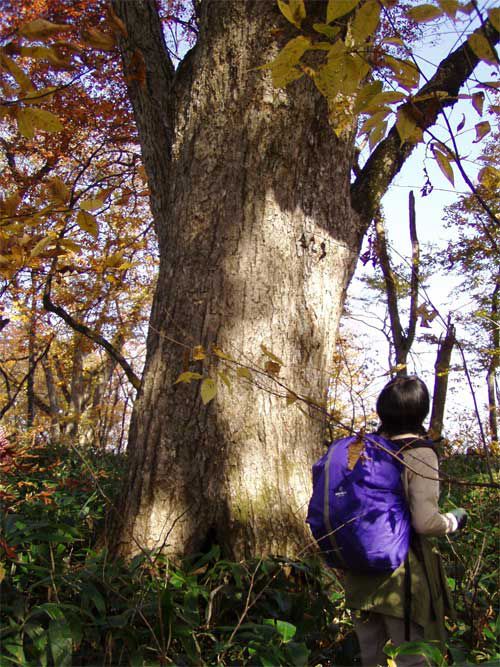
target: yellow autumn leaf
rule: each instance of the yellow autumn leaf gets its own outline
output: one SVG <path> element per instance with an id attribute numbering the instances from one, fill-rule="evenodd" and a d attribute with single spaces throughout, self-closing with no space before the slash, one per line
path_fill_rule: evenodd
<path id="1" fill-rule="evenodd" d="M 0 48 L 0 66 L 8 71 L 12 76 L 20 87 L 22 91 L 28 91 L 33 90 L 34 86 L 31 80 L 21 67 Z"/>
<path id="2" fill-rule="evenodd" d="M 480 116 L 482 116 L 485 96 L 483 91 L 475 93 L 472 96 L 472 103 L 473 107 Z"/>
<path id="3" fill-rule="evenodd" d="M 304 53 L 310 47 L 311 43 L 309 39 L 303 36 L 299 36 L 289 41 L 283 48 L 273 61 L 260 67 L 260 69 L 270 69 L 273 81 L 273 85 L 278 88 L 286 87 L 290 83 L 304 75 L 302 71 L 296 67 Z"/>
<path id="4" fill-rule="evenodd" d="M 407 60 L 391 57 L 393 56 L 386 55 L 385 60 L 386 64 L 390 67 L 394 74 L 394 77 L 401 86 L 407 90 L 410 90 L 418 85 L 420 77 L 420 74 L 417 67 L 413 61 L 406 59 Z"/>
<path id="5" fill-rule="evenodd" d="M 313 29 L 317 32 L 324 35 L 333 40 L 340 32 L 340 26 L 330 26 L 324 23 L 313 23 Z"/>
<path id="6" fill-rule="evenodd" d="M 476 32 L 468 37 L 468 43 L 473 52 L 479 59 L 491 64 L 496 64 L 497 62 L 493 51 L 486 37 L 481 32 Z"/>
<path id="7" fill-rule="evenodd" d="M 88 212 L 83 210 L 79 210 L 76 219 L 78 226 L 84 231 L 90 234 L 93 238 L 97 239 L 98 235 L 98 224 L 96 218 Z"/>
<path id="8" fill-rule="evenodd" d="M 447 16 L 452 19 L 455 19 L 455 17 L 460 5 L 457 0 L 439 0 L 439 4 L 442 9 Z"/>
<path id="9" fill-rule="evenodd" d="M 402 143 L 413 143 L 415 144 L 421 141 L 423 136 L 422 129 L 418 125 L 411 111 L 406 105 L 398 109 L 396 125 L 397 130 Z"/>
<path id="10" fill-rule="evenodd" d="M 382 92 L 383 85 L 381 81 L 377 80 L 369 83 L 363 86 L 359 91 L 356 100 L 354 108 L 354 113 L 360 113 L 376 96 Z"/>
<path id="11" fill-rule="evenodd" d="M 29 107 L 17 109 L 16 114 L 19 132 L 27 138 L 33 138 L 36 130 L 46 131 L 52 133 L 64 129 L 58 117 L 51 112 L 44 109 Z"/>
<path id="12" fill-rule="evenodd" d="M 72 252 L 76 253 L 80 252 L 81 248 L 81 246 L 73 241 L 69 239 L 61 239 L 58 243 L 59 246 Z"/>
<path id="13" fill-rule="evenodd" d="M 70 197 L 70 190 L 62 180 L 60 177 L 56 176 L 51 179 L 48 183 L 48 193 L 50 198 L 56 202 L 66 203 Z"/>
<path id="14" fill-rule="evenodd" d="M 369 134 L 373 129 L 375 127 L 381 124 L 385 119 L 390 112 L 391 114 L 391 110 L 389 107 L 385 107 L 373 114 L 367 119 L 365 120 L 360 129 L 360 134 Z"/>
<path id="15" fill-rule="evenodd" d="M 447 155 L 434 145 L 432 145 L 432 151 L 435 159 L 441 171 L 453 187 L 454 185 L 454 175 L 451 163 Z"/>
<path id="16" fill-rule="evenodd" d="M 484 187 L 494 189 L 500 188 L 500 170 L 495 167 L 490 165 L 484 167 L 479 171 L 478 176 L 478 180 Z"/>
<path id="17" fill-rule="evenodd" d="M 381 7 L 377 0 L 367 0 L 357 11 L 351 27 L 351 33 L 355 44 L 360 44 L 366 41 L 369 37 L 373 36 L 379 23 Z"/>
<path id="18" fill-rule="evenodd" d="M 71 31 L 72 27 L 70 25 L 64 24 L 53 23 L 47 20 L 39 18 L 21 27 L 19 33 L 24 37 L 35 39 L 44 39 L 58 33 Z"/>
<path id="19" fill-rule="evenodd" d="M 204 377 L 200 373 L 188 371 L 181 373 L 174 383 L 174 384 L 181 383 L 189 383 L 194 380 L 200 380 Z"/>
<path id="20" fill-rule="evenodd" d="M 40 255 L 45 250 L 54 242 L 54 237 L 48 236 L 40 240 L 33 248 L 30 253 L 30 257 L 36 257 Z"/>
<path id="21" fill-rule="evenodd" d="M 493 8 L 489 10 L 488 11 L 488 17 L 490 21 L 494 27 L 497 31 L 498 32 L 500 32 L 500 8 Z"/>
<path id="22" fill-rule="evenodd" d="M 222 371 L 218 371 L 217 373 L 218 375 L 222 380 L 226 386 L 227 388 L 231 390 L 232 387 L 231 382 L 227 374 Z"/>
<path id="23" fill-rule="evenodd" d="M 273 361 L 278 364 L 282 366 L 284 365 L 284 363 L 280 358 L 275 355 L 263 344 L 260 345 L 261 349 L 263 353 Z"/>
<path id="24" fill-rule="evenodd" d="M 193 360 L 202 360 L 206 358 L 206 354 L 204 350 L 203 346 L 199 345 L 193 348 L 193 351 L 192 356 Z"/>
<path id="25" fill-rule="evenodd" d="M 252 375 L 249 369 L 245 367 L 239 367 L 236 372 L 237 376 L 243 378 L 250 380 L 252 379 Z"/>
<path id="26" fill-rule="evenodd" d="M 104 33 L 93 27 L 83 30 L 81 34 L 83 42 L 87 45 L 98 50 L 110 51 L 114 49 L 116 45 L 116 41 L 113 35 L 108 33 Z"/>
<path id="27" fill-rule="evenodd" d="M 359 438 L 350 444 L 348 450 L 348 458 L 347 465 L 349 470 L 353 470 L 361 455 L 364 449 L 364 444 L 363 440 Z"/>
<path id="28" fill-rule="evenodd" d="M 70 60 L 66 57 L 61 56 L 54 48 L 45 46 L 25 46 L 20 49 L 21 56 L 49 62 L 55 67 L 61 69 L 68 69 L 72 67 Z"/>
<path id="29" fill-rule="evenodd" d="M 303 20 L 306 16 L 306 12 L 304 2 L 303 0 L 289 0 L 286 2 L 283 0 L 278 0 L 278 5 L 280 10 L 287 20 L 298 28 L 300 29 Z"/>
<path id="30" fill-rule="evenodd" d="M 359 0 L 329 0 L 327 7 L 326 23 L 330 23 L 335 20 L 349 13 L 359 4 Z"/>
<path id="31" fill-rule="evenodd" d="M 232 361 L 231 357 L 224 352 L 221 348 L 214 344 L 213 344 L 211 349 L 212 349 L 213 354 L 222 359 L 228 360 Z"/>
<path id="32" fill-rule="evenodd" d="M 490 122 L 486 121 L 483 121 L 475 125 L 476 134 L 476 138 L 473 143 L 477 143 L 483 139 L 491 130 Z"/>
<path id="33" fill-rule="evenodd" d="M 388 124 L 386 120 L 382 122 L 377 124 L 372 130 L 369 135 L 369 147 L 371 151 L 385 136 Z"/>
<path id="34" fill-rule="evenodd" d="M 286 397 L 286 405 L 289 406 L 296 402 L 298 399 L 297 395 L 290 393 L 288 393 Z"/>
<path id="35" fill-rule="evenodd" d="M 103 207 L 104 203 L 100 198 L 92 198 L 80 202 L 80 208 L 86 211 L 93 211 Z"/>
<path id="36" fill-rule="evenodd" d="M 396 661 L 392 658 L 388 657 L 387 660 L 387 667 L 397 667 L 397 665 Z"/>
<path id="37" fill-rule="evenodd" d="M 407 11 L 407 15 L 413 20 L 418 23 L 430 21 L 442 16 L 443 13 L 441 9 L 433 5 L 428 4 L 424 4 L 412 8 Z"/>
<path id="38" fill-rule="evenodd" d="M 217 385 L 214 379 L 208 377 L 203 380 L 201 384 L 200 392 L 202 401 L 205 405 L 209 403 L 216 395 L 217 391 Z"/>

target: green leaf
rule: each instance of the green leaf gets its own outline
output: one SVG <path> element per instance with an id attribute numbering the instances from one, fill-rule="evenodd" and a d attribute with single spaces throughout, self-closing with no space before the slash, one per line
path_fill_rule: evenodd
<path id="1" fill-rule="evenodd" d="M 335 20 L 347 14 L 353 10 L 358 4 L 360 0 L 329 0 L 327 10 L 326 23 L 330 23 Z"/>
<path id="2" fill-rule="evenodd" d="M 391 109 L 388 107 L 386 107 L 371 115 L 362 125 L 360 129 L 360 134 L 369 134 L 372 130 L 375 127 L 383 122 L 389 113 L 391 113 Z"/>
<path id="3" fill-rule="evenodd" d="M 90 234 L 93 238 L 98 239 L 98 224 L 96 218 L 88 212 L 83 210 L 79 210 L 76 219 L 78 226 L 84 231 Z"/>
<path id="4" fill-rule="evenodd" d="M 388 124 L 387 121 L 383 121 L 375 125 L 369 135 L 369 147 L 371 151 L 385 136 Z"/>
<path id="5" fill-rule="evenodd" d="M 325 23 L 313 23 L 313 29 L 317 32 L 324 35 L 333 40 L 340 32 L 340 26 L 330 26 Z"/>
<path id="6" fill-rule="evenodd" d="M 189 383 L 194 380 L 199 380 L 203 379 L 203 375 L 199 373 L 195 372 L 188 371 L 181 373 L 174 383 L 174 384 L 181 383 Z"/>
<path id="7" fill-rule="evenodd" d="M 249 369 L 245 367 L 239 367 L 236 372 L 237 376 L 250 380 L 252 379 L 252 375 Z"/>
<path id="8" fill-rule="evenodd" d="M 280 10 L 287 20 L 298 28 L 300 29 L 303 20 L 306 16 L 306 12 L 303 0 L 288 0 L 288 2 L 284 2 L 284 0 L 278 0 L 278 5 Z"/>
<path id="9" fill-rule="evenodd" d="M 48 636 L 49 634 L 49 643 L 54 663 L 54 667 L 71 667 L 72 663 L 72 635 L 70 626 L 65 622 L 52 620 L 49 625 Z"/>
<path id="10" fill-rule="evenodd" d="M 396 127 L 402 143 L 417 143 L 421 141 L 423 136 L 422 129 L 418 126 L 410 108 L 406 106 L 403 106 L 398 109 Z"/>
<path id="11" fill-rule="evenodd" d="M 386 55 L 385 60 L 386 64 L 391 68 L 394 74 L 394 77 L 401 86 L 407 90 L 411 90 L 417 86 L 420 78 L 420 74 L 417 67 L 413 61 L 407 59 L 405 60 Z"/>
<path id="12" fill-rule="evenodd" d="M 382 82 L 378 80 L 369 83 L 363 86 L 358 93 L 354 107 L 354 113 L 360 113 L 365 107 L 369 105 L 374 98 L 375 97 L 382 92 Z"/>
<path id="13" fill-rule="evenodd" d="M 302 35 L 289 41 L 283 48 L 278 55 L 273 61 L 262 66 L 260 69 L 270 69 L 273 81 L 273 85 L 278 88 L 283 88 L 303 75 L 302 71 L 296 68 L 302 56 L 311 45 L 310 40 Z"/>
<path id="14" fill-rule="evenodd" d="M 201 384 L 201 397 L 203 404 L 207 404 L 216 396 L 217 390 L 217 385 L 214 379 L 210 378 L 205 378 Z"/>
<path id="15" fill-rule="evenodd" d="M 468 37 L 468 44 L 472 50 L 479 59 L 491 64 L 495 64 L 497 63 L 495 55 L 486 37 L 480 32 L 476 32 Z"/>
<path id="16" fill-rule="evenodd" d="M 264 625 L 269 625 L 273 627 L 277 630 L 280 635 L 283 642 L 287 642 L 291 640 L 295 635 L 297 630 L 296 626 L 288 622 L 276 619 L 268 618 L 263 620 Z"/>
<path id="17" fill-rule="evenodd" d="M 377 0 L 368 0 L 357 10 L 351 29 L 351 33 L 355 44 L 360 44 L 365 42 L 370 37 L 374 35 L 379 23 L 381 7 Z"/>
<path id="18" fill-rule="evenodd" d="M 310 652 L 305 643 L 289 642 L 286 647 L 287 658 L 288 656 L 287 664 L 291 665 L 294 667 L 307 667 Z"/>
<path id="19" fill-rule="evenodd" d="M 424 4 L 412 8 L 408 10 L 407 15 L 413 20 L 418 23 L 423 22 L 427 22 L 435 19 L 439 17 L 443 14 L 442 10 L 438 8 L 433 5 L 428 4 Z"/>

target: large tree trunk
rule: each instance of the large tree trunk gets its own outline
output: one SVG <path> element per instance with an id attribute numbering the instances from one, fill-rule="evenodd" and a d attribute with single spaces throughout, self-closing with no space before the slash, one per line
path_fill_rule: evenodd
<path id="1" fill-rule="evenodd" d="M 163 156 L 163 180 L 158 179 L 157 146 L 144 137 L 143 154 L 152 190 L 152 205 L 158 225 L 161 265 L 151 318 L 147 360 L 142 389 L 135 406 L 129 446 L 131 462 L 120 540 L 122 552 L 165 545 L 177 552 L 199 550 L 211 539 L 220 542 L 228 553 L 239 556 L 269 552 L 296 555 L 309 541 L 304 521 L 310 490 L 310 466 L 320 454 L 325 421 L 242 379 L 234 381 L 231 392 L 220 380 L 216 400 L 204 407 L 196 385 L 173 384 L 183 369 L 183 348 L 171 340 L 190 346 L 215 344 L 239 362 L 262 365 L 262 343 L 284 361 L 279 380 L 296 392 L 324 400 L 344 293 L 353 270 L 363 232 L 349 204 L 352 137 L 340 142 L 328 126 L 324 101 L 310 83 L 293 85 L 286 92 L 274 90 L 268 74 L 254 70 L 271 56 L 261 48 L 274 26 L 284 24 L 273 2 L 212 2 L 204 4 L 199 42 L 177 75 L 172 157 Z M 120 8 L 129 22 L 138 21 L 145 25 L 144 17 L 132 16 L 137 3 L 126 3 Z M 216 364 L 196 362 L 189 368 L 216 376 Z M 145 108 L 134 100 L 139 130 L 148 124 Z"/>
<path id="2" fill-rule="evenodd" d="M 260 364 L 262 343 L 284 361 L 279 380 L 291 390 L 321 400 L 325 396 L 343 300 L 365 230 L 392 179 L 415 147 L 400 140 L 395 126 L 375 150 L 351 188 L 350 176 L 354 142 L 352 133 L 339 140 L 328 126 L 326 104 L 309 80 L 296 82 L 283 90 L 273 89 L 268 72 L 254 69 L 266 62 L 297 32 L 284 20 L 273 0 L 204 0 L 201 4 L 199 41 L 175 73 L 168 57 L 154 0 L 113 0 L 115 9 L 129 32 L 122 44 L 124 65 L 151 193 L 151 204 L 160 246 L 160 271 L 151 317 L 145 373 L 132 420 L 129 444 L 130 468 L 114 542 L 117 551 L 127 555 L 143 547 L 165 547 L 177 553 L 195 551 L 215 539 L 234 557 L 269 553 L 298 554 L 310 540 L 303 521 L 310 492 L 310 465 L 320 453 L 325 423 L 272 391 L 259 389 L 244 379 L 233 382 L 232 393 L 221 380 L 216 399 L 204 407 L 196 385 L 173 384 L 187 364 L 186 347 L 216 345 L 241 363 Z M 478 61 L 466 44 L 441 63 L 441 72 L 423 87 L 422 129 L 434 124 L 440 108 L 426 103 L 432 90 L 450 91 L 442 107 L 454 104 L 459 87 Z M 308 20 L 324 21 L 326 2 L 307 2 Z M 188 366 L 216 378 L 217 365 L 211 357 Z"/>

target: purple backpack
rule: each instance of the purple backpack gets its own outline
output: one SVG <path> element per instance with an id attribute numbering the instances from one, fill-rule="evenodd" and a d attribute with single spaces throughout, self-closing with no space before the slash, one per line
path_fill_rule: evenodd
<path id="1" fill-rule="evenodd" d="M 324 456 L 313 465 L 313 491 L 308 510 L 307 522 L 315 539 L 332 567 L 362 572 L 381 572 L 394 570 L 403 563 L 408 552 L 411 528 L 410 515 L 402 481 L 403 466 L 399 449 L 401 445 L 374 434 L 367 434 L 361 440 L 358 436 L 344 438 L 333 442 Z M 397 455 L 393 457 L 388 451 Z"/>

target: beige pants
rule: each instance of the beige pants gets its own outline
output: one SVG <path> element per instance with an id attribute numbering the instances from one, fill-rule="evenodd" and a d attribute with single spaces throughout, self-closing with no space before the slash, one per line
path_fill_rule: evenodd
<path id="1" fill-rule="evenodd" d="M 404 620 L 372 612 L 362 612 L 360 619 L 353 615 L 354 626 L 360 646 L 362 663 L 363 667 L 375 667 L 387 665 L 387 655 L 382 650 L 389 639 L 396 647 L 405 642 L 405 627 Z M 427 663 L 423 656 L 417 655 L 401 655 L 396 659 L 398 667 L 424 667 Z M 419 641 L 424 639 L 423 627 L 414 623 L 410 623 L 410 641 Z"/>

